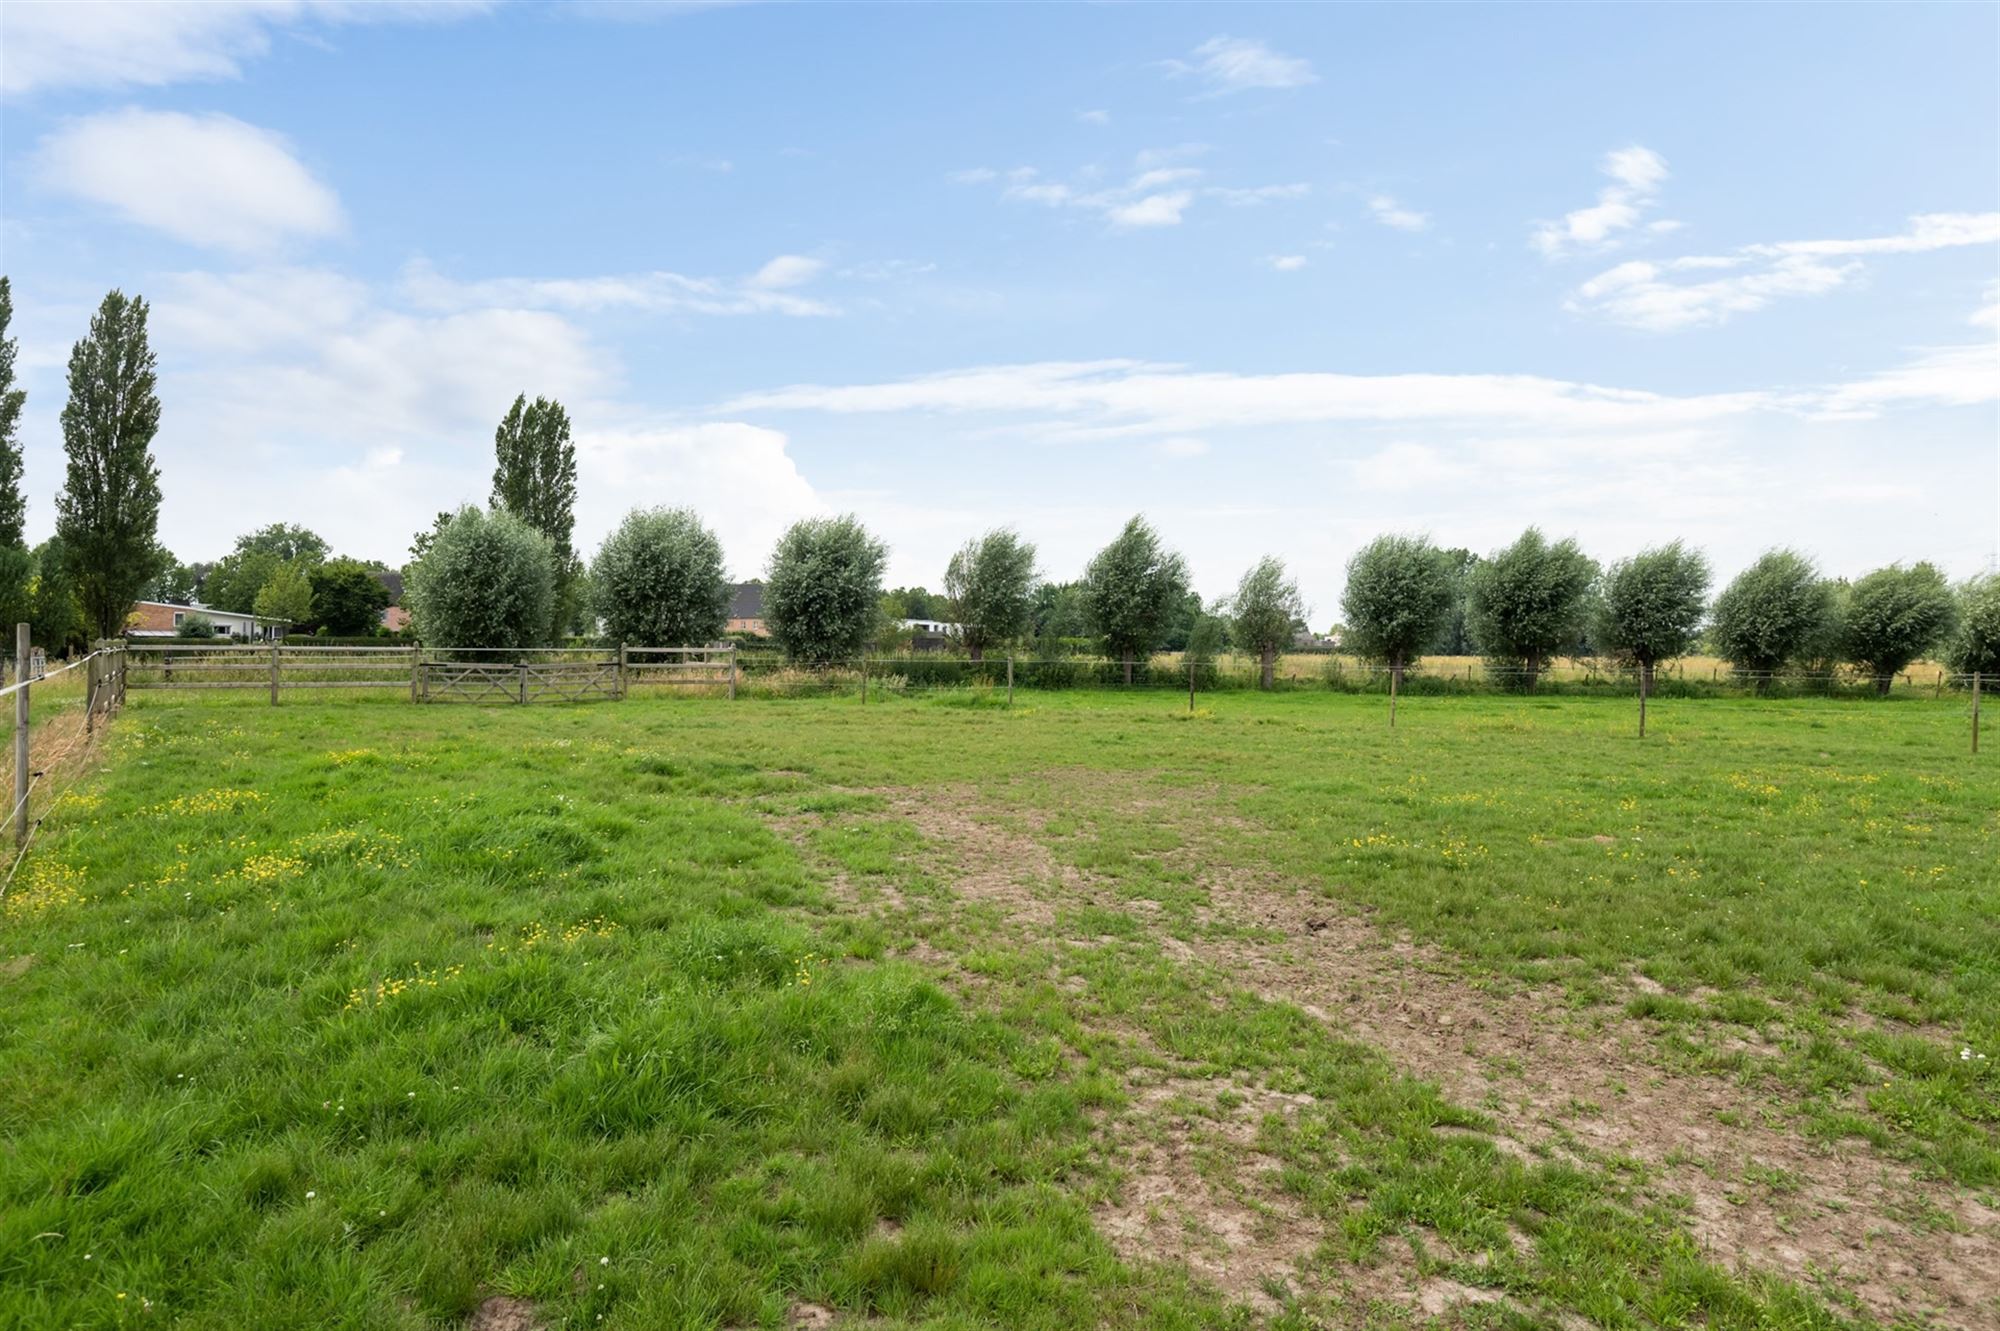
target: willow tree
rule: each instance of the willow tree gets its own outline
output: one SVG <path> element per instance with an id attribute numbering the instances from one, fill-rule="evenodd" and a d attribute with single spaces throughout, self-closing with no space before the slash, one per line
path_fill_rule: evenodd
<path id="1" fill-rule="evenodd" d="M 1391 672 L 1392 684 L 1399 687 L 1405 670 L 1446 631 L 1453 612 L 1456 566 L 1454 557 L 1420 536 L 1382 535 L 1355 554 L 1348 564 L 1341 608 L 1349 633 L 1343 645 L 1363 656 L 1384 662 Z"/>
<path id="2" fill-rule="evenodd" d="M 1835 610 L 1834 590 L 1806 557 L 1788 549 L 1768 552 L 1736 577 L 1716 599 L 1712 617 L 1712 638 L 1718 653 L 1740 673 L 1753 678 L 1759 691 L 1766 689 L 1773 674 L 1812 649 L 1815 641 L 1824 637 Z"/>
<path id="3" fill-rule="evenodd" d="M 945 575 L 945 593 L 971 660 L 980 661 L 988 648 L 1023 636 L 1033 624 L 1036 549 L 1012 530 L 995 529 L 967 543 L 951 557 Z"/>
<path id="4" fill-rule="evenodd" d="M 862 652 L 876 623 L 888 550 L 852 515 L 801 520 L 784 533 L 772 554 L 763 595 L 765 616 L 773 637 L 793 661 L 822 665 L 848 659 Z"/>
<path id="5" fill-rule="evenodd" d="M 1572 538 L 1550 543 L 1537 528 L 1530 526 L 1514 543 L 1475 565 L 1470 579 L 1469 622 L 1491 670 L 1532 690 L 1540 674 L 1561 648 L 1575 643 L 1587 622 L 1590 594 L 1598 569 Z"/>
<path id="6" fill-rule="evenodd" d="M 1595 639 L 1599 646 L 1638 665 L 1643 690 L 1650 692 L 1657 663 L 1684 655 L 1696 644 L 1712 575 L 1704 555 L 1676 541 L 1613 563 L 1606 572 L 1595 618 Z"/>
<path id="7" fill-rule="evenodd" d="M 1244 574 L 1230 603 L 1231 625 L 1235 642 L 1257 652 L 1260 668 L 1259 685 L 1265 691 L 1273 688 L 1277 654 L 1291 642 L 1306 612 L 1296 581 L 1289 577 L 1282 561 L 1267 555 Z"/>
<path id="8" fill-rule="evenodd" d="M 1187 596 L 1189 578 L 1183 557 L 1165 548 L 1159 536 L 1141 514 L 1130 519 L 1118 537 L 1096 554 L 1087 568 L 1084 586 L 1090 616 L 1108 657 L 1123 663 L 1124 682 L 1129 686 L 1134 680 L 1134 657 L 1148 657 L 1161 641 L 1169 619 Z"/>
<path id="9" fill-rule="evenodd" d="M 1951 589 L 1942 571 L 1926 561 L 1910 566 L 1894 565 L 1871 572 L 1854 583 L 1848 595 L 1841 626 L 1840 656 L 1867 671 L 1880 693 L 1888 694 L 1896 674 L 1947 639 L 1956 625 L 1957 609 Z"/>

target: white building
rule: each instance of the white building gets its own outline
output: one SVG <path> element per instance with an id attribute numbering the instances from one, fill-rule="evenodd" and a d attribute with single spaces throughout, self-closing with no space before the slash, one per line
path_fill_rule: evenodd
<path id="1" fill-rule="evenodd" d="M 289 621 L 220 610 L 195 604 L 187 605 L 148 601 L 136 601 L 127 621 L 127 635 L 133 638 L 184 636 L 184 626 L 188 616 L 199 616 L 208 620 L 216 636 L 255 641 L 272 641 L 282 638 L 289 627 Z"/>

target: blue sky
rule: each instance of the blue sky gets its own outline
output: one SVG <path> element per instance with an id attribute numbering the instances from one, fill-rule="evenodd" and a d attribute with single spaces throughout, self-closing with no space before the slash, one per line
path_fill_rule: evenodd
<path id="1" fill-rule="evenodd" d="M 346 551 L 395 563 L 435 510 L 486 496 L 492 427 L 517 391 L 562 397 L 578 425 L 586 550 L 633 504 L 692 503 L 719 529 L 736 573 L 754 575 L 783 524 L 808 513 L 855 510 L 890 542 L 892 581 L 937 584 L 951 548 L 983 528 L 1009 523 L 1039 543 L 1047 576 L 1069 578 L 1133 510 L 1149 512 L 1214 596 L 1266 551 L 1290 560 L 1320 621 L 1335 619 L 1343 562 L 1370 535 L 1410 529 L 1485 551 L 1535 522 L 1609 559 L 1677 535 L 1706 547 L 1725 576 L 1771 545 L 1799 545 L 1839 575 L 1922 557 L 1968 575 L 2000 547 L 2000 11 L 1991 6 L 367 6 L 275 3 L 11 6 L 0 12 L 0 234 L 23 346 L 32 534 L 51 526 L 66 352 L 111 285 L 151 299 L 162 396 L 163 539 L 184 558 L 212 557 L 263 521 L 305 521 Z"/>

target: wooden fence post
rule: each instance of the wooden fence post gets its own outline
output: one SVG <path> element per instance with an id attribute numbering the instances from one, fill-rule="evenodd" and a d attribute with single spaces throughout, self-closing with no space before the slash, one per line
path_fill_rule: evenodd
<path id="1" fill-rule="evenodd" d="M 1011 707 L 1014 690 L 1014 659 L 1011 653 L 1007 656 L 1006 669 L 1006 695 L 1007 705 Z"/>
<path id="2" fill-rule="evenodd" d="M 617 698 L 622 701 L 627 697 L 628 685 L 627 669 L 628 665 L 628 648 L 625 644 L 621 643 L 618 649 L 617 666 Z"/>
<path id="3" fill-rule="evenodd" d="M 30 743 L 29 726 L 30 721 L 28 672 L 31 649 L 30 626 L 26 623 L 18 623 L 16 633 L 15 678 L 18 686 L 15 694 L 14 785 L 15 806 L 13 816 L 15 843 L 24 846 L 28 833 L 27 801 L 29 786 Z"/>
<path id="4" fill-rule="evenodd" d="M 1196 667 L 1194 661 L 1188 660 L 1188 705 L 1190 714 L 1194 713 L 1196 705 L 1195 694 L 1195 671 Z"/>
<path id="5" fill-rule="evenodd" d="M 1972 677 L 1972 708 L 1971 749 L 1972 754 L 1977 755 L 1979 750 L 1980 707 L 1981 695 L 1981 673 L 1975 670 Z M 25 701 L 20 706 L 20 715 L 25 716 Z"/>
<path id="6" fill-rule="evenodd" d="M 861 659 L 860 692 L 862 705 L 865 706 L 867 702 L 868 680 L 868 657 L 864 654 Z"/>
<path id="7" fill-rule="evenodd" d="M 280 672 L 279 647 L 275 642 L 271 647 L 269 669 L 269 682 L 270 704 L 275 707 L 279 704 Z"/>
<path id="8" fill-rule="evenodd" d="M 1641 663 L 1639 670 L 1639 738 L 1644 739 L 1646 727 L 1648 667 Z"/>
<path id="9" fill-rule="evenodd" d="M 100 672 L 100 653 L 104 647 L 103 640 L 92 642 L 90 653 L 85 662 L 86 682 L 85 732 L 87 737 L 93 734 Z"/>
<path id="10" fill-rule="evenodd" d="M 525 705 L 528 700 L 529 665 L 525 659 L 518 664 L 518 703 Z"/>
<path id="11" fill-rule="evenodd" d="M 1390 728 L 1395 728 L 1398 696 L 1400 671 L 1392 665 L 1390 669 L 1390 698 L 1389 721 Z"/>
<path id="12" fill-rule="evenodd" d="M 736 697 L 737 689 L 737 644 L 732 642 L 728 649 L 728 699 L 733 701 Z"/>

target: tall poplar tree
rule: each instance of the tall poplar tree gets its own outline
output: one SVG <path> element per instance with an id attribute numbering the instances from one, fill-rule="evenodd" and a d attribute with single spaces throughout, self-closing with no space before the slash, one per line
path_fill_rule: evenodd
<path id="1" fill-rule="evenodd" d="M 18 427 L 26 393 L 14 386 L 17 340 L 9 336 L 12 312 L 10 279 L 0 275 L 0 627 L 30 618 L 28 598 L 33 562 L 24 540 L 26 502 L 22 491 L 23 459 Z"/>
<path id="2" fill-rule="evenodd" d="M 554 549 L 556 586 L 551 641 L 565 636 L 578 609 L 579 562 L 572 545 L 577 472 L 569 417 L 559 402 L 539 396 L 530 404 L 524 394 L 517 397 L 495 434 L 496 466 L 493 478 L 492 506 L 512 513 L 546 536 Z"/>
<path id="3" fill-rule="evenodd" d="M 85 338 L 74 345 L 68 368 L 69 399 L 60 416 L 68 467 L 65 486 L 57 498 L 57 531 L 89 631 L 104 638 L 121 632 L 133 604 L 158 570 L 157 526 L 160 497 L 158 470 L 149 448 L 159 425 L 160 403 L 155 393 L 156 360 L 147 343 L 147 303 L 115 289 L 104 298 Z"/>

